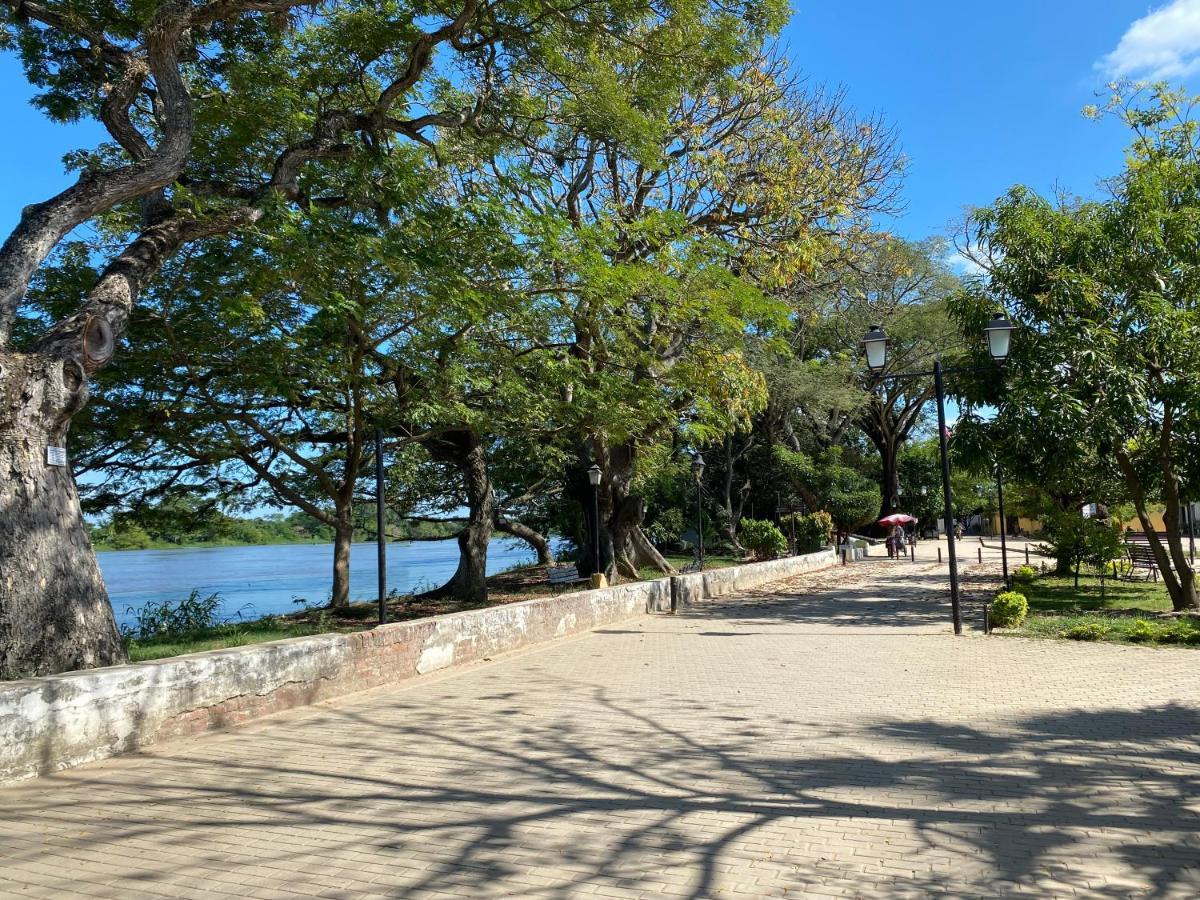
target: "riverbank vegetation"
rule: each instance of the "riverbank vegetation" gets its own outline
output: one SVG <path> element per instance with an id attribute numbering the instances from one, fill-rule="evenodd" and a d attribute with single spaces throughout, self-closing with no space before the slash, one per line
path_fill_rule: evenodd
<path id="1" fill-rule="evenodd" d="M 98 550 L 162 549 L 307 543 L 333 543 L 334 532 L 330 526 L 302 512 L 254 517 L 230 515 L 212 504 L 201 504 L 189 496 L 160 504 L 112 514 L 107 522 L 90 528 L 91 539 Z M 393 513 L 388 516 L 386 531 L 388 541 L 441 540 L 454 537 L 461 529 L 463 523 L 453 520 L 436 521 L 403 519 Z M 353 541 L 375 540 L 375 508 L 361 505 L 354 509 Z"/>

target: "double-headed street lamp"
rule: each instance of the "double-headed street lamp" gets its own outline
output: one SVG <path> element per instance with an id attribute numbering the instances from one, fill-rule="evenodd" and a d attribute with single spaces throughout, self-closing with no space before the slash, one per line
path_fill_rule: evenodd
<path id="1" fill-rule="evenodd" d="M 955 634 L 962 634 L 962 625 L 952 512 L 953 512 L 945 408 L 944 375 L 968 370 L 943 368 L 940 360 L 934 360 L 932 371 L 889 374 L 883 378 L 910 379 L 933 377 L 936 395 L 943 488 L 944 518 L 947 539 L 950 575 L 953 625 Z M 984 331 L 988 341 L 989 354 L 996 363 L 1003 364 L 1009 356 L 1013 326 L 1002 313 L 996 313 Z M 888 338 L 880 325 L 872 325 L 862 340 L 868 366 L 874 373 L 881 373 L 886 366 L 888 353 Z"/>

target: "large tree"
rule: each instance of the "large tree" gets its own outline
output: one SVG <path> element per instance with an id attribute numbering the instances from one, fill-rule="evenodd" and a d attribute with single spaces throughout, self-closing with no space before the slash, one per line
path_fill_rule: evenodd
<path id="1" fill-rule="evenodd" d="M 806 90 L 789 72 L 787 62 L 763 53 L 760 36 L 747 31 L 747 40 L 710 46 L 720 52 L 702 65 L 665 74 L 630 65 L 615 74 L 616 83 L 629 83 L 640 102 L 630 107 L 580 108 L 566 97 L 550 119 L 557 127 L 538 134 L 512 164 L 532 173 L 514 187 L 527 204 L 561 214 L 563 225 L 545 237 L 544 267 L 535 278 L 561 310 L 562 334 L 569 340 L 578 437 L 574 463 L 566 479 L 567 492 L 585 503 L 589 493 L 583 470 L 595 459 L 602 470 L 600 561 L 591 560 L 591 539 L 583 547 L 581 567 L 631 575 L 643 567 L 670 568 L 641 531 L 646 503 L 636 490 L 639 460 L 648 447 L 686 429 L 690 442 L 704 445 L 744 426 L 764 401 L 763 379 L 747 362 L 747 333 L 783 333 L 789 307 L 776 290 L 798 272 L 815 269 L 835 235 L 855 227 L 889 189 L 895 163 L 887 133 L 847 111 L 843 98 Z"/>
<path id="2" fill-rule="evenodd" d="M 0 409 L 0 678 L 117 662 L 125 658 L 68 467 L 47 466 L 47 448 L 64 446 L 72 419 L 86 403 L 90 376 L 109 362 L 142 292 L 167 261 L 194 242 L 252 229 L 269 230 L 296 209 L 357 205 L 386 215 L 390 152 L 399 145 L 429 144 L 436 128 L 504 129 L 511 101 L 497 85 L 531 71 L 581 71 L 615 48 L 627 53 L 629 31 L 648 21 L 694 17 L 708 5 L 690 0 L 654 5 L 603 0 L 465 0 L 447 9 L 431 3 L 309 2 L 305 0 L 171 0 L 148 4 L 3 1 L 4 46 L 17 48 L 44 110 L 59 121 L 89 117 L 105 125 L 112 141 L 72 156 L 80 177 L 66 191 L 26 209 L 0 249 L 0 396 L 8 398 Z M 26 315 L 21 309 L 32 280 L 69 234 L 90 223 L 105 236 L 95 280 L 53 319 Z"/>
<path id="3" fill-rule="evenodd" d="M 1194 443 L 1200 430 L 1200 379 L 1195 378 L 1200 351 L 1200 248 L 1195 237 L 1200 218 L 1200 126 L 1191 115 L 1193 100 L 1160 86 L 1147 94 L 1115 98 L 1111 108 L 1135 134 L 1124 171 L 1108 182 L 1109 197 L 1098 201 L 1047 200 L 1020 186 L 973 216 L 972 245 L 985 272 L 955 304 L 965 334 L 979 334 L 992 310 L 1005 307 L 1019 325 L 1003 391 L 980 385 L 979 399 L 1000 403 L 999 434 L 1031 430 L 1021 420 L 1036 419 L 1036 430 L 1050 434 L 1047 445 L 1026 444 L 1028 452 L 1043 456 L 1050 448 L 1081 460 L 1093 448 L 1117 470 L 1145 531 L 1176 610 L 1200 608 L 1194 572 L 1181 540 L 1180 507 L 1185 486 L 1197 484 L 1200 466 Z M 1156 534 L 1149 515 L 1156 497 L 1164 503 L 1164 533 Z"/>

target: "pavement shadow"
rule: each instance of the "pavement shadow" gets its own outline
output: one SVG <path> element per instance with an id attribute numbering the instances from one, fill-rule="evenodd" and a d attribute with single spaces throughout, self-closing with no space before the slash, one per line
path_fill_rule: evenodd
<path id="1" fill-rule="evenodd" d="M 736 620 L 741 624 L 819 626 L 823 629 L 910 629 L 916 632 L 939 633 L 951 629 L 951 609 L 948 574 L 936 566 L 886 560 L 871 562 L 862 580 L 823 587 L 817 578 L 807 578 L 800 590 L 790 590 L 787 586 L 766 588 L 733 597 L 701 601 L 677 613 L 683 618 Z M 985 570 L 960 572 L 961 609 L 965 627 L 982 630 L 983 607 L 999 584 L 999 577 Z"/>
<path id="2" fill-rule="evenodd" d="M 861 888 L 863 896 L 912 896 L 938 892 L 996 894 L 1046 878 L 1097 897 L 1130 897 L 1129 885 L 1104 884 L 1088 866 L 1065 863 L 1103 835 L 1106 855 L 1160 896 L 1200 880 L 1194 836 L 1200 828 L 1199 712 L 1184 706 L 1036 714 L 984 729 L 960 722 L 894 720 L 823 732 L 810 744 L 802 719 L 761 721 L 692 699 L 688 719 L 678 719 L 679 700 L 656 707 L 616 700 L 595 684 L 564 685 L 570 701 L 552 710 L 530 710 L 520 688 L 498 678 L 494 692 L 445 706 L 398 696 L 393 705 L 316 710 L 270 739 L 273 752 L 250 758 L 224 752 L 237 744 L 214 740 L 196 757 L 148 757 L 143 763 L 77 772 L 57 789 L 14 791 L 0 798 L 0 837 L 41 823 L 72 822 L 60 835 L 51 827 L 36 850 L 9 846 L 9 861 L 63 859 L 63 895 L 79 876 L 79 860 L 106 858 L 111 886 L 174 887 L 182 873 L 258 871 L 268 858 L 273 887 L 307 893 L 318 873 L 359 872 L 392 897 L 434 892 L 463 897 L 503 895 L 572 898 L 584 882 L 620 892 L 644 889 L 667 870 L 687 873 L 682 897 L 717 897 L 727 865 L 752 858 L 797 891 L 831 882 Z M 899 880 L 867 882 L 857 866 L 872 860 L 872 846 L 823 854 L 819 843 L 833 832 L 872 834 L 875 828 L 910 835 L 902 857 L 911 869 Z M 846 748 L 887 747 L 876 754 Z M 77 818 L 84 801 L 92 821 Z"/>

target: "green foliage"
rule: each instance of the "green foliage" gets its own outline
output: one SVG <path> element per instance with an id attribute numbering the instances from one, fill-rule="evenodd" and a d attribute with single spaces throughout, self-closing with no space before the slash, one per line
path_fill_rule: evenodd
<path id="1" fill-rule="evenodd" d="M 657 545 L 665 545 L 677 542 L 686 529 L 683 512 L 679 507 L 670 507 L 656 513 L 653 519 L 645 529 L 645 533 L 650 540 Z"/>
<path id="2" fill-rule="evenodd" d="M 1144 511 L 1157 500 L 1176 500 L 1179 484 L 1200 484 L 1200 454 L 1194 453 L 1195 437 L 1200 431 L 1200 380 L 1194 377 L 1200 352 L 1200 308 L 1194 300 L 1200 287 L 1200 247 L 1193 237 L 1200 217 L 1200 159 L 1195 150 L 1198 123 L 1193 118 L 1194 98 L 1160 85 L 1127 92 L 1123 86 L 1107 109 L 1131 130 L 1124 170 L 1107 182 L 1108 196 L 1097 200 L 1047 199 L 1016 186 L 988 208 L 975 212 L 972 242 L 990 257 L 986 275 L 976 278 L 953 304 L 955 317 L 980 358 L 984 357 L 982 329 L 993 310 L 1003 307 L 1018 326 L 1004 379 L 982 378 L 966 388 L 970 401 L 999 407 L 991 445 L 1004 447 L 1006 469 L 1014 466 L 1027 481 L 1045 485 L 1065 509 L 1082 499 L 1132 500 Z M 1196 605 L 1195 589 L 1169 572 L 1163 574 L 1176 609 Z M 1178 523 L 1168 514 L 1164 528 L 1174 538 Z"/>
<path id="3" fill-rule="evenodd" d="M 740 523 L 739 540 L 758 559 L 774 559 L 787 553 L 787 539 L 774 523 L 766 520 L 744 519 Z"/>
<path id="4" fill-rule="evenodd" d="M 203 598 L 198 590 L 193 590 L 187 598 L 174 602 L 168 600 L 147 602 L 141 609 L 136 611 L 136 625 L 125 628 L 125 637 L 140 640 L 177 637 L 202 630 L 214 628 L 220 624 L 219 611 L 222 600 L 217 592 Z"/>
<path id="5" fill-rule="evenodd" d="M 1125 635 L 1126 639 L 1132 642 L 1138 643 L 1151 641 L 1157 638 L 1159 634 L 1159 629 L 1144 619 L 1138 619 L 1126 630 Z"/>
<path id="6" fill-rule="evenodd" d="M 1104 639 L 1110 631 L 1109 627 L 1101 623 L 1091 622 L 1070 627 L 1063 632 L 1063 636 L 1071 640 L 1086 641 L 1098 641 Z"/>
<path id="7" fill-rule="evenodd" d="M 874 519 L 881 505 L 880 487 L 875 481 L 856 469 L 843 463 L 841 453 L 829 451 L 816 458 L 778 446 L 774 450 L 774 462 L 793 491 L 804 498 L 810 506 L 827 512 L 839 533 L 846 533 Z"/>
<path id="8" fill-rule="evenodd" d="M 1191 619 L 1181 619 L 1173 624 L 1162 629 L 1157 636 L 1158 642 L 1165 644 L 1200 644 L 1200 626 Z"/>
<path id="9" fill-rule="evenodd" d="M 1125 553 L 1121 534 L 1114 526 L 1074 511 L 1061 511 L 1052 515 L 1045 524 L 1046 546 L 1040 549 L 1056 558 L 1057 573 L 1064 574 L 1080 564 L 1086 564 L 1100 570 Z"/>
<path id="10" fill-rule="evenodd" d="M 810 514 L 792 514 L 783 518 L 784 528 L 789 527 L 794 520 L 796 547 L 796 553 L 808 553 L 815 552 L 831 544 L 833 539 L 834 525 L 832 518 L 827 512 L 821 510 Z"/>
<path id="11" fill-rule="evenodd" d="M 1032 583 L 1037 576 L 1038 572 L 1037 569 L 1029 565 L 1022 565 L 1015 568 L 1012 573 L 1012 578 L 1015 583 L 1026 584 Z"/>
<path id="12" fill-rule="evenodd" d="M 1027 616 L 1029 607 L 1027 599 L 1024 594 L 1014 591 L 1005 591 L 998 594 L 992 602 L 991 607 L 991 621 L 995 626 L 1003 628 L 1018 628 Z"/>

